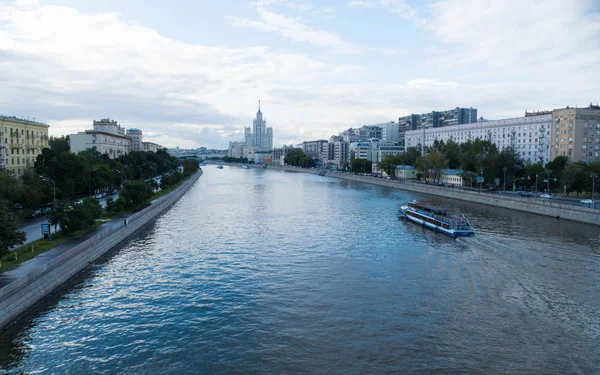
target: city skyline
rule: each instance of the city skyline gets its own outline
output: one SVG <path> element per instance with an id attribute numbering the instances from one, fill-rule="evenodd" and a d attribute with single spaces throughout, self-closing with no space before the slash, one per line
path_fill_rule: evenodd
<path id="1" fill-rule="evenodd" d="M 0 4 L 0 50 L 6 67 L 1 74 L 7 85 L 1 97 L 3 115 L 31 117 L 51 125 L 51 135 L 71 134 L 86 128 L 93 118 L 115 117 L 126 127 L 143 127 L 146 139 L 168 146 L 226 148 L 229 141 L 240 140 L 250 119 L 248 113 L 259 97 L 269 106 L 270 125 L 277 129 L 272 145 L 296 144 L 306 140 L 327 138 L 347 128 L 396 120 L 401 116 L 459 107 L 477 107 L 479 115 L 492 120 L 522 116 L 525 110 L 548 110 L 568 106 L 583 106 L 599 100 L 591 82 L 598 82 L 600 20 L 598 5 L 591 1 L 572 1 L 567 8 L 562 1 L 489 3 L 483 2 L 435 1 L 424 4 L 414 1 L 340 1 L 320 2 L 272 0 L 202 4 L 177 0 L 174 7 L 152 1 L 145 7 L 138 0 L 125 3 L 110 0 L 98 4 L 75 0 L 36 1 L 24 0 Z M 497 36 L 496 27 L 505 31 Z"/>

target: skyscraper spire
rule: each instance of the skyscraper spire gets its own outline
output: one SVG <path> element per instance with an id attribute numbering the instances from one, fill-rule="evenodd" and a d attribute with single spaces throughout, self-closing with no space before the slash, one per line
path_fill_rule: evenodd
<path id="1" fill-rule="evenodd" d="M 258 102 L 258 113 L 261 113 L 260 106 L 260 99 Z"/>

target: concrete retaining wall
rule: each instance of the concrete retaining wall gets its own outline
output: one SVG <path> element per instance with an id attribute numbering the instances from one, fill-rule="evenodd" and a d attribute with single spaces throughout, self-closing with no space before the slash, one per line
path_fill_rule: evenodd
<path id="1" fill-rule="evenodd" d="M 516 196 L 502 195 L 495 195 L 456 188 L 451 188 L 425 185 L 399 181 L 374 178 L 369 176 L 361 176 L 350 174 L 335 173 L 327 172 L 326 176 L 347 180 L 367 183 L 421 193 L 483 204 L 547 216 L 554 217 L 560 216 L 561 219 L 566 219 L 591 224 L 600 225 L 600 210 L 579 206 L 556 203 L 549 200 L 542 200 L 534 197 L 530 198 L 525 198 Z M 281 167 L 271 167 L 269 169 L 318 174 L 318 170 Z"/>
<path id="2" fill-rule="evenodd" d="M 116 226 L 108 230 L 104 231 L 67 251 L 34 271 L 0 289 L 0 327 L 5 327 L 38 302 L 84 269 L 90 264 L 127 239 L 137 231 L 151 222 L 183 196 L 202 174 L 201 170 L 192 176 L 176 189 L 168 194 L 152 202 L 150 206 L 136 213 L 128 218 L 128 225 Z"/>

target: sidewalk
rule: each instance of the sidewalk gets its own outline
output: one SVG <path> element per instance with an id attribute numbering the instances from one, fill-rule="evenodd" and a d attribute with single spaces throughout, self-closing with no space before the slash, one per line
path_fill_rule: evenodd
<path id="1" fill-rule="evenodd" d="M 114 226 L 122 226 L 125 219 L 136 212 L 130 212 L 119 218 L 110 220 L 98 227 L 94 230 L 78 238 L 68 240 L 62 244 L 27 261 L 22 263 L 14 268 L 0 273 L 0 288 L 4 287 L 17 279 L 26 275 L 35 269 L 55 258 L 77 245 L 83 242 L 97 234 L 110 229 Z"/>

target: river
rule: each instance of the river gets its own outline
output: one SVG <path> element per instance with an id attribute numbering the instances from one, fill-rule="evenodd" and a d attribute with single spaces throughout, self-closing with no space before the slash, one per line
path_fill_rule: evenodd
<path id="1" fill-rule="evenodd" d="M 405 201 L 425 198 L 414 193 L 301 173 L 230 167 L 219 170 L 211 165 L 188 193 L 145 232 L 99 262 L 23 320 L 0 335 L 0 374 L 342 374 L 427 373 L 586 374 L 600 371 L 600 230 L 592 226 L 458 201 L 435 199 L 429 200 L 466 214 L 476 228 L 476 237 L 455 239 L 397 219 L 397 208 Z"/>

